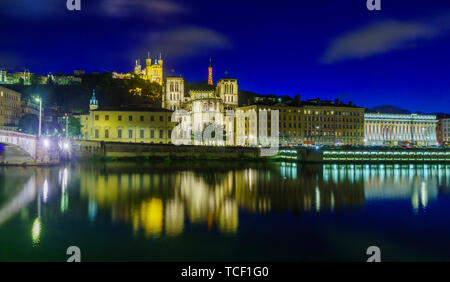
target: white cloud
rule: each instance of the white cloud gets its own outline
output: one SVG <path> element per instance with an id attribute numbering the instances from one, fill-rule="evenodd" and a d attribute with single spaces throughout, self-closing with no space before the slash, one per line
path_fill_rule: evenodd
<path id="1" fill-rule="evenodd" d="M 224 35 L 216 31 L 211 29 L 193 26 L 185 26 L 165 31 L 152 33 L 145 35 L 148 48 L 153 54 L 159 54 L 159 52 L 163 52 L 164 56 L 172 59 L 179 58 L 193 57 L 206 51 L 211 50 L 230 48 L 232 45 L 231 41 Z M 140 50 L 139 53 L 144 53 L 144 50 Z"/>
<path id="2" fill-rule="evenodd" d="M 396 21 L 390 20 L 371 24 L 354 31 L 340 35 L 332 41 L 330 45 L 321 59 L 321 63 L 333 63 L 349 59 L 358 59 L 372 56 L 410 47 L 415 42 L 419 40 L 428 40 L 437 37 L 450 29 L 450 22 L 449 13 L 436 18 L 438 20 L 424 22 L 416 21 L 409 22 L 405 21 Z"/>
<path id="3" fill-rule="evenodd" d="M 168 15 L 184 13 L 188 12 L 188 9 L 180 4 L 167 0 L 104 0 L 102 6 L 102 12 L 108 16 L 117 17 L 124 17 L 133 16 L 139 13 L 144 13 L 150 17 L 155 17 L 159 19 Z"/>

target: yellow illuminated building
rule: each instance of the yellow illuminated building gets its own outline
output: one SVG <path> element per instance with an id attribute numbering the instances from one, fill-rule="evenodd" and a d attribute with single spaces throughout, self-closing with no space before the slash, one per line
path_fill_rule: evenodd
<path id="1" fill-rule="evenodd" d="M 143 79 L 157 83 L 161 85 L 163 84 L 163 61 L 161 55 L 160 55 L 159 59 L 156 59 L 154 64 L 152 63 L 152 59 L 150 58 L 150 54 L 148 54 L 148 58 L 146 60 L 146 65 L 143 69 L 140 63 L 140 60 L 137 60 L 136 63 L 134 70 L 134 74 Z"/>
<path id="2" fill-rule="evenodd" d="M 90 103 L 90 109 L 89 114 L 81 115 L 82 135 L 87 140 L 114 142 L 168 144 L 171 142 L 171 133 L 174 125 L 171 121 L 172 111 L 164 109 L 157 109 L 141 107 L 99 107 L 94 93 Z"/>
<path id="3" fill-rule="evenodd" d="M 266 111 L 267 115 L 267 136 L 271 137 L 271 111 L 275 110 L 279 110 L 279 135 L 280 145 L 284 146 L 289 145 L 364 145 L 364 108 L 357 107 L 352 104 L 344 104 L 337 101 L 333 102 L 329 101 L 322 101 L 318 100 L 309 100 L 302 102 L 298 101 L 297 105 L 278 104 L 268 105 L 253 105 L 238 108 L 236 113 L 237 119 L 236 127 L 238 144 L 243 145 L 260 144 L 259 133 L 259 111 Z"/>
<path id="4" fill-rule="evenodd" d="M 21 94 L 17 92 L 7 88 L 0 86 L 0 124 L 1 128 L 12 130 L 10 129 L 16 129 L 18 125 L 20 119 L 22 115 L 22 111 Z"/>

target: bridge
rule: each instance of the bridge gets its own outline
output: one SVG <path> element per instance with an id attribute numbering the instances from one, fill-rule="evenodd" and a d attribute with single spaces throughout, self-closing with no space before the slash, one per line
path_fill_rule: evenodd
<path id="1" fill-rule="evenodd" d="M 70 154 L 70 142 L 64 138 L 56 137 L 50 137 L 44 136 L 38 137 L 34 135 L 26 134 L 18 132 L 5 130 L 0 130 L 0 144 L 5 144 L 7 148 L 0 153 L 0 164 L 23 165 L 47 165 L 59 163 L 60 159 Z M 23 153 L 27 158 L 20 158 L 12 156 L 9 152 L 14 150 L 11 148 L 17 149 L 16 151 Z"/>

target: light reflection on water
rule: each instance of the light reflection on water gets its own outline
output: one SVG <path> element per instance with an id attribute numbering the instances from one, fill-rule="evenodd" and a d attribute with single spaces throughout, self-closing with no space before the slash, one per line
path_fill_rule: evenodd
<path id="1" fill-rule="evenodd" d="M 43 242 L 56 229 L 46 229 L 46 224 L 54 227 L 57 220 L 71 218 L 71 222 L 81 223 L 88 222 L 94 229 L 107 224 L 119 224 L 130 233 L 129 241 L 135 238 L 155 239 L 160 238 L 177 238 L 192 231 L 189 226 L 200 227 L 204 236 L 211 232 L 229 236 L 239 236 L 240 225 L 246 225 L 246 220 L 242 218 L 241 213 L 256 216 L 280 215 L 288 213 L 299 214 L 340 213 L 380 202 L 408 202 L 412 215 L 426 212 L 428 206 L 437 200 L 442 193 L 446 193 L 450 185 L 450 165 L 299 165 L 291 163 L 263 164 L 149 164 L 108 163 L 104 164 L 81 164 L 50 168 L 3 168 L 1 172 L 0 193 L 0 231 L 7 231 L 8 224 L 29 225 L 31 243 L 35 246 Z M 63 227 L 71 229 L 77 226 Z"/>

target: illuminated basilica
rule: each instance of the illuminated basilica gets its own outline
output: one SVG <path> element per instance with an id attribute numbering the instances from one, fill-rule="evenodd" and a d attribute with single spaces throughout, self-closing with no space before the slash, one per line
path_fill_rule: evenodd
<path id="1" fill-rule="evenodd" d="M 148 54 L 148 58 L 146 59 L 146 63 L 145 68 L 142 68 L 141 63 L 140 65 L 140 60 L 137 60 L 136 63 L 134 70 L 134 74 L 143 79 L 146 80 L 157 83 L 161 85 L 163 84 L 163 62 L 161 54 L 160 53 L 159 59 L 155 59 L 154 63 L 152 63 L 152 59 L 150 58 L 150 54 Z"/>

